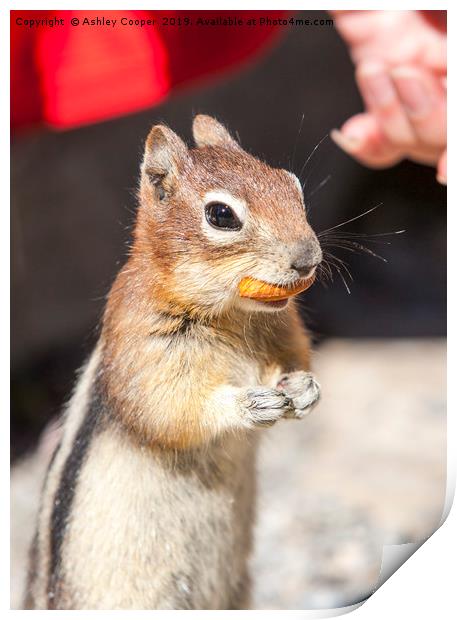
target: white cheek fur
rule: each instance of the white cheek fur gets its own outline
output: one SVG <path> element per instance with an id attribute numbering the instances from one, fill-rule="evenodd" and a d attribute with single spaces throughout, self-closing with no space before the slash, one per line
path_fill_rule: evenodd
<path id="1" fill-rule="evenodd" d="M 229 230 L 219 230 L 211 226 L 206 220 L 205 205 L 211 202 L 220 202 L 232 208 L 234 212 L 243 225 L 247 217 L 247 207 L 244 201 L 234 197 L 232 194 L 222 191 L 210 191 L 205 194 L 203 198 L 202 219 L 202 229 L 205 234 L 211 241 L 222 244 L 228 244 L 236 240 L 241 231 Z"/>

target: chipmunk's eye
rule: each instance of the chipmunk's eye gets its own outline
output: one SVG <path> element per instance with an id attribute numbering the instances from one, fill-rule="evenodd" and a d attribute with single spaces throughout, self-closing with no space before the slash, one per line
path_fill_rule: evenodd
<path id="1" fill-rule="evenodd" d="M 205 208 L 206 218 L 209 224 L 215 228 L 230 230 L 239 230 L 242 228 L 242 224 L 232 209 L 224 203 L 214 202 L 207 204 Z"/>

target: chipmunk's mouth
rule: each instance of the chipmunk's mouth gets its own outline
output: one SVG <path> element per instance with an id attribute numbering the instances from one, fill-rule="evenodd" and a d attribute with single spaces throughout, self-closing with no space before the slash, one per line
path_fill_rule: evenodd
<path id="1" fill-rule="evenodd" d="M 314 283 L 315 277 L 314 272 L 309 278 L 297 280 L 292 284 L 287 286 L 281 285 L 277 285 L 250 277 L 246 277 L 241 280 L 238 287 L 240 297 L 248 298 L 256 301 L 260 301 L 264 303 L 269 303 L 280 306 L 286 305 L 288 299 L 308 289 Z"/>

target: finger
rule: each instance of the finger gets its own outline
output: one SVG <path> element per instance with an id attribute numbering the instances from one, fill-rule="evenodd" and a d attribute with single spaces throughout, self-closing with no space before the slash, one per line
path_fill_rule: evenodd
<path id="1" fill-rule="evenodd" d="M 447 149 L 442 154 L 439 160 L 437 168 L 437 181 L 443 185 L 447 185 Z"/>
<path id="2" fill-rule="evenodd" d="M 447 42 L 445 36 L 442 41 L 435 44 L 425 45 L 423 52 L 423 58 L 422 58 L 424 66 L 436 74 L 447 75 Z"/>
<path id="3" fill-rule="evenodd" d="M 356 79 L 367 108 L 376 118 L 382 131 L 390 142 L 404 148 L 413 144 L 416 140 L 414 132 L 393 83 L 387 66 L 380 62 L 374 61 L 367 61 L 359 64 L 356 69 Z"/>
<path id="4" fill-rule="evenodd" d="M 373 41 L 375 35 L 379 30 L 379 11 L 367 10 L 362 11 L 358 10 L 332 10 L 330 12 L 335 19 L 338 31 L 345 41 L 351 45 L 358 45 L 366 41 Z"/>
<path id="5" fill-rule="evenodd" d="M 371 113 L 362 113 L 352 117 L 342 126 L 341 130 L 334 129 L 330 134 L 331 137 L 340 148 L 363 164 L 369 167 L 378 168 L 388 167 L 397 163 L 402 157 L 402 153 L 400 149 L 390 143 L 381 130 L 376 118 Z"/>
<path id="6" fill-rule="evenodd" d="M 425 145 L 429 145 L 433 149 L 446 146 L 447 112 L 447 101 L 446 92 L 439 78 L 418 67 L 404 66 L 392 69 L 391 74 L 398 95 L 411 126 L 419 141 Z"/>

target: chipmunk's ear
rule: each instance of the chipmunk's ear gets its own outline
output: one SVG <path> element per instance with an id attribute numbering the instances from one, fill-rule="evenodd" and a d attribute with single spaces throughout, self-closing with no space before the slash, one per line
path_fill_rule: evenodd
<path id="1" fill-rule="evenodd" d="M 157 185 L 165 182 L 169 185 L 190 159 L 188 148 L 178 135 L 164 125 L 156 125 L 151 130 L 146 140 L 144 157 L 142 167 L 142 171 L 153 185 Z"/>
<path id="2" fill-rule="evenodd" d="M 229 133 L 223 125 L 213 118 L 203 114 L 195 116 L 193 123 L 193 136 L 197 147 L 212 146 L 218 146 L 241 150 L 241 147 L 238 143 Z"/>

